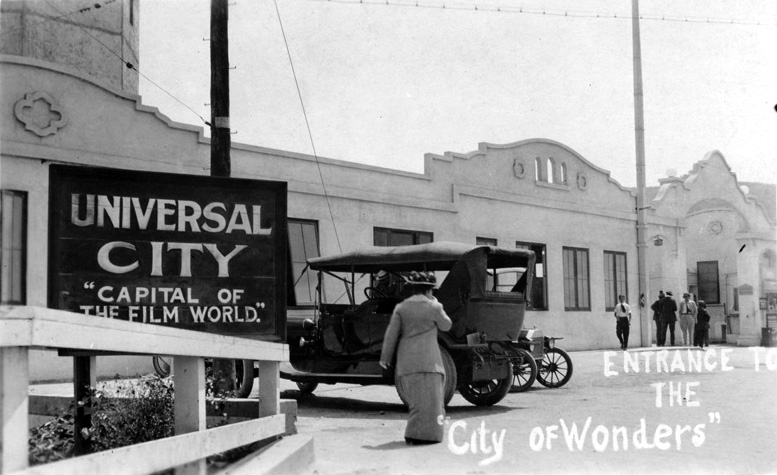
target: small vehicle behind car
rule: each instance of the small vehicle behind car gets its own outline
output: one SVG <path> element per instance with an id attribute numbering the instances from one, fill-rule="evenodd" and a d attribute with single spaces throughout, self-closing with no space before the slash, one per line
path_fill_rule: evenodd
<path id="1" fill-rule="evenodd" d="M 281 364 L 281 377 L 295 381 L 302 392 L 313 392 L 319 384 L 351 383 L 394 385 L 394 374 L 383 370 L 379 364 L 384 335 L 395 306 L 409 295 L 402 274 L 415 270 L 436 272 L 440 285 L 433 293 L 453 321 L 450 331 L 437 333 L 446 374 L 445 403 L 449 403 L 456 389 L 470 403 L 483 406 L 497 404 L 510 391 L 514 377 L 512 368 L 534 364 L 534 358 L 516 343 L 520 337 L 526 305 L 526 289 L 530 289 L 536 255 L 530 250 L 444 242 L 394 247 L 373 247 L 362 250 L 308 260 L 309 270 L 318 272 L 318 300 L 313 318 L 287 322 L 287 340 L 290 351 L 290 364 Z M 347 299 L 347 303 L 338 303 L 337 296 Z M 335 283 L 342 284 L 342 290 L 333 288 Z M 498 269 L 512 269 L 501 275 Z"/>

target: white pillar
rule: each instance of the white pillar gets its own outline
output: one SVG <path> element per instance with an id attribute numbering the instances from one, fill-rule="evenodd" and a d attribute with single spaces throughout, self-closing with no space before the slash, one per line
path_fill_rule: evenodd
<path id="1" fill-rule="evenodd" d="M 279 384 L 280 386 L 279 365 L 278 361 L 259 361 L 259 375 L 258 379 L 259 383 L 259 417 L 278 414 L 280 413 Z"/>
<path id="2" fill-rule="evenodd" d="M 175 426 L 175 434 L 178 435 L 206 429 L 206 419 L 205 376 L 204 359 L 199 357 L 175 357 L 174 362 L 175 368 L 174 381 L 175 395 L 174 404 Z M 176 475 L 205 475 L 207 471 L 206 461 L 204 458 L 198 461 L 190 463 L 176 469 Z"/>
<path id="3" fill-rule="evenodd" d="M 0 349 L 0 421 L 2 425 L 2 439 L 0 439 L 0 473 L 8 473 L 28 468 L 28 394 L 29 374 L 28 351 L 27 347 L 7 347 Z"/>

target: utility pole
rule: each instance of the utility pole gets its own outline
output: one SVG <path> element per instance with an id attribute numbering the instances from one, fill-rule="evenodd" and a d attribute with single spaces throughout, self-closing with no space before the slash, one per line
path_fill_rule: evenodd
<path id="1" fill-rule="evenodd" d="M 231 177 L 231 166 L 230 151 L 231 147 L 230 126 L 229 63 L 228 32 L 228 0 L 211 0 L 210 33 L 211 85 L 210 95 L 211 101 L 211 176 L 218 177 Z M 213 365 L 214 387 L 226 392 L 235 389 L 235 369 L 233 360 L 215 359 Z"/>
<path id="2" fill-rule="evenodd" d="M 211 0 L 210 37 L 211 81 L 211 88 L 210 92 L 211 104 L 211 176 L 229 177 L 231 173 L 230 150 L 231 146 L 230 127 L 229 62 L 228 33 L 228 0 Z"/>
<path id="3" fill-rule="evenodd" d="M 647 210 L 645 204 L 646 193 L 645 186 L 645 148 L 642 76 L 639 13 L 638 0 L 632 0 L 633 71 L 635 118 L 636 165 L 637 179 L 637 246 L 638 268 L 639 304 L 641 339 L 641 346 L 646 347 L 651 346 L 652 335 L 649 314 L 649 273 L 647 267 L 647 248 L 646 237 L 647 227 L 646 218 Z"/>

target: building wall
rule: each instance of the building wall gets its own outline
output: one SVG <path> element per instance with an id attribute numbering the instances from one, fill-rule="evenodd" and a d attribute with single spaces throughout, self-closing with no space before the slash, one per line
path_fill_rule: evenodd
<path id="1" fill-rule="evenodd" d="M 477 237 L 495 238 L 500 246 L 513 247 L 517 241 L 545 244 L 548 310 L 527 310 L 525 325 L 538 327 L 550 335 L 565 337 L 562 346 L 571 350 L 617 348 L 613 317 L 605 301 L 604 251 L 626 252 L 628 299 L 634 311 L 631 342 L 636 347 L 641 338 L 639 318 L 651 318 L 639 305 L 637 273 L 635 194 L 610 177 L 608 173 L 563 144 L 546 139 L 533 139 L 507 144 L 481 144 L 471 153 L 426 154 L 424 173 L 412 173 L 236 143 L 231 154 L 233 177 L 288 181 L 288 216 L 317 222 L 323 256 L 373 244 L 375 227 L 432 232 L 436 241 L 454 241 L 474 244 Z M 46 306 L 48 211 L 48 165 L 62 163 L 201 175 L 209 174 L 210 145 L 201 128 L 172 122 L 155 108 L 144 105 L 139 96 L 122 92 L 105 82 L 65 66 L 18 56 L 0 56 L 0 171 L 2 188 L 28 191 L 27 304 Z M 694 176 L 664 180 L 649 215 L 649 237 L 664 236 L 663 246 L 648 245 L 652 292 L 647 297 L 648 305 L 659 288 L 680 293 L 687 287 L 687 262 L 730 250 L 727 273 L 736 261 L 736 285 L 752 281 L 751 271 L 743 269 L 746 256 L 758 257 L 765 247 L 774 246 L 767 233 L 775 228 L 758 208 L 742 194 L 729 170 L 722 177 L 718 157 L 699 167 Z M 564 311 L 563 247 L 586 248 L 589 253 L 591 310 Z M 39 379 L 51 379 L 71 370 L 69 360 L 46 354 L 35 356 L 31 372 Z M 120 357 L 99 359 L 103 374 L 131 374 L 150 365 L 150 358 L 130 359 Z M 710 219 L 721 220 L 724 232 L 719 236 L 703 234 Z M 698 205 L 720 195 L 733 209 Z M 749 243 L 747 253 L 736 253 L 740 241 Z M 558 170 L 555 174 L 546 169 L 549 162 Z M 333 294 L 342 290 L 326 287 Z"/>
<path id="2" fill-rule="evenodd" d="M 698 262 L 717 261 L 720 292 L 719 303 L 709 304 L 708 309 L 712 316 L 710 337 L 740 344 L 760 344 L 761 329 L 765 324 L 765 312 L 759 308 L 759 298 L 765 297 L 763 275 L 774 275 L 774 269 L 764 269 L 760 259 L 764 252 L 774 252 L 777 239 L 774 216 L 769 215 L 763 205 L 747 193 L 746 187 L 740 187 L 735 176 L 720 152 L 710 152 L 685 175 L 661 180 L 661 186 L 654 200 L 649 232 L 653 237 L 664 236 L 663 246 L 649 246 L 649 257 L 651 261 L 651 285 L 658 285 L 665 290 L 674 290 L 676 297 L 696 284 Z M 734 308 L 735 289 L 739 296 L 739 309 Z M 731 335 L 723 335 L 720 328 L 725 324 Z"/>
<path id="3" fill-rule="evenodd" d="M 82 71 L 90 71 L 92 75 L 117 89 L 132 93 L 138 93 L 139 45 L 139 0 L 112 0 L 104 1 L 82 0 L 4 0 L 0 5 L 0 17 L 3 40 L 0 44 L 0 53 L 27 57 L 60 64 Z M 126 62 L 133 64 L 136 69 L 127 68 Z"/>

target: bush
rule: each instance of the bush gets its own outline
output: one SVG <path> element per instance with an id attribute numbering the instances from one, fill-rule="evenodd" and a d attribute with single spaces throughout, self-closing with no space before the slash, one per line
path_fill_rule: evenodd
<path id="1" fill-rule="evenodd" d="M 89 396 L 76 404 L 80 407 L 92 405 L 92 428 L 82 429 L 82 436 L 91 443 L 93 453 L 163 438 L 174 435 L 174 385 L 171 377 L 161 378 L 155 375 L 142 377 L 139 381 L 119 381 L 110 387 L 100 390 L 92 389 Z M 34 465 L 58 461 L 74 456 L 74 407 L 72 403 L 67 412 L 44 424 L 30 430 L 29 443 L 29 464 Z M 211 369 L 206 368 L 206 401 L 215 407 L 223 407 L 225 399 L 233 394 L 216 394 Z M 228 424 L 228 417 L 225 412 L 217 425 Z M 218 460 L 224 460 L 225 456 L 214 456 Z M 225 458 L 234 460 L 234 456 Z"/>
<path id="2" fill-rule="evenodd" d="M 173 396 L 174 392 L 172 379 L 149 376 L 141 379 L 139 384 L 128 382 L 119 382 L 112 390 L 110 394 L 104 390 L 92 389 L 90 395 L 77 403 L 80 407 L 91 404 L 92 408 L 92 427 L 81 431 L 83 438 L 91 442 L 93 453 L 171 436 L 174 432 Z M 52 462 L 74 456 L 74 407 L 72 403 L 68 412 L 36 428 L 30 429 L 29 446 L 29 459 L 30 465 Z"/>

